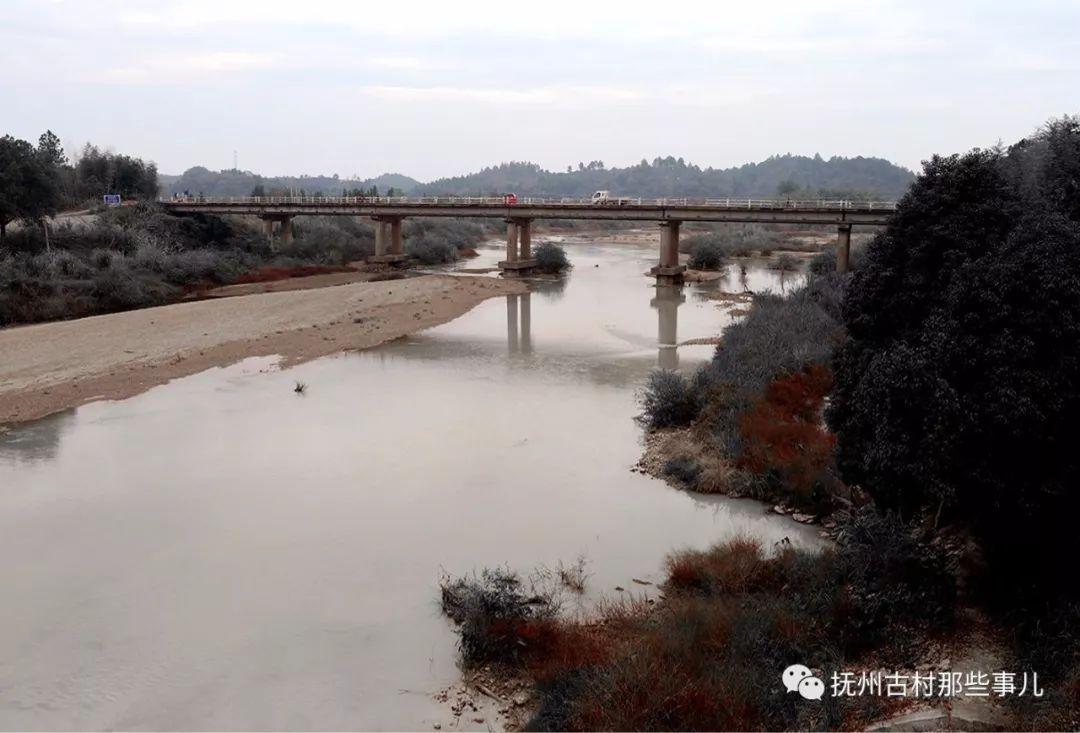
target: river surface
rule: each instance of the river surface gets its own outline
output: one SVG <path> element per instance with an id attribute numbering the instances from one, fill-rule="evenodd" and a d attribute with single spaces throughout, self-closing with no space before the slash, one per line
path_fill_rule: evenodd
<path id="1" fill-rule="evenodd" d="M 641 452 L 635 393 L 656 365 L 690 370 L 709 358 L 713 346 L 674 346 L 678 341 L 718 335 L 730 317 L 704 294 L 710 289 L 742 290 L 736 267 L 724 283 L 657 289 L 643 274 L 655 259 L 655 248 L 567 243 L 574 270 L 563 282 L 535 281 L 530 295 L 493 299 L 453 322 L 366 352 L 342 354 L 280 371 L 272 359 L 253 359 L 172 382 L 128 400 L 95 403 L 14 429 L 0 438 L 0 729 L 414 729 L 451 728 L 449 708 L 431 697 L 458 679 L 454 632 L 437 607 L 439 577 L 501 565 L 525 572 L 586 557 L 589 600 L 626 591 L 657 595 L 631 579 L 660 580 L 664 555 L 680 547 L 703 547 L 739 534 L 813 547 L 816 533 L 749 501 L 687 493 L 629 470 Z M 751 265 L 744 279 L 751 289 L 781 288 L 779 274 Z M 465 267 L 491 265 L 500 252 L 488 247 Z M 309 385 L 306 394 L 293 393 L 297 379 Z M 465 716 L 461 726 L 483 729 Z"/>

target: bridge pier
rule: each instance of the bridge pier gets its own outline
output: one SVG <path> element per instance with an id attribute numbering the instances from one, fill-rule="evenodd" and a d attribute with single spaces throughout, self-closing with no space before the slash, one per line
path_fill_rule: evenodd
<path id="1" fill-rule="evenodd" d="M 375 254 L 368 258 L 368 262 L 394 265 L 398 266 L 407 263 L 408 257 L 404 252 L 402 226 L 403 217 L 397 216 L 393 217 L 381 217 L 373 218 L 375 231 Z"/>
<path id="2" fill-rule="evenodd" d="M 261 217 L 264 223 L 264 230 L 269 240 L 272 241 L 275 233 L 275 224 L 277 234 L 283 244 L 288 244 L 292 242 L 294 237 L 294 230 L 292 222 L 292 216 L 266 216 Z"/>
<path id="3" fill-rule="evenodd" d="M 679 264 L 679 236 L 681 221 L 671 220 L 660 221 L 660 249 L 659 264 L 649 272 L 656 278 L 657 285 L 678 285 L 682 283 L 685 266 Z"/>
<path id="4" fill-rule="evenodd" d="M 506 259 L 498 263 L 504 277 L 521 277 L 533 274 L 537 264 L 531 253 L 531 219 L 507 219 L 507 240 Z"/>
<path id="5" fill-rule="evenodd" d="M 838 234 L 836 250 L 836 271 L 839 273 L 845 273 L 849 271 L 850 253 L 850 245 L 852 225 L 848 224 L 840 224 L 838 227 Z"/>

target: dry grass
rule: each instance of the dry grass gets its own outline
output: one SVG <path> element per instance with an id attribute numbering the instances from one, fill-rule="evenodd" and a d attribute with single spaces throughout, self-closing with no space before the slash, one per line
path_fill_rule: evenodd
<path id="1" fill-rule="evenodd" d="M 726 459 L 709 435 L 700 436 L 691 428 L 657 431 L 647 435 L 645 451 L 638 465 L 645 472 L 658 478 L 666 478 L 664 467 L 670 460 L 691 460 L 698 466 L 697 478 L 692 490 L 704 493 L 731 494 L 737 492 L 737 485 L 733 480 L 737 471 L 730 461 Z"/>

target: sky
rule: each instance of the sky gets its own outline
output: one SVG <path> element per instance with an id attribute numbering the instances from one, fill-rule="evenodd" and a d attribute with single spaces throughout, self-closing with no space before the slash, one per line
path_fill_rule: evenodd
<path id="1" fill-rule="evenodd" d="M 367 177 L 397 171 L 425 181 L 511 160 L 530 160 L 552 170 L 599 159 L 611 168 L 670 154 L 704 166 L 729 167 L 783 153 L 884 157 L 915 170 L 928 156 L 1016 141 L 1052 117 L 1080 113 L 1080 1 L 785 0 L 639 3 L 621 0 L 502 2 L 189 0 L 147 3 L 116 0 L 0 0 L 0 133 L 33 140 L 48 127 L 74 152 L 86 142 L 153 160 L 164 173 L 179 173 L 195 164 L 218 170 L 238 166 L 267 175 L 316 174 Z"/>

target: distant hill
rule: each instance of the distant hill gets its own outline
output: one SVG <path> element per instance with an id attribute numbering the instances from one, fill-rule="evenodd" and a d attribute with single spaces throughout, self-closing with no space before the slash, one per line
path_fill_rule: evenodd
<path id="1" fill-rule="evenodd" d="M 233 169 L 217 171 L 211 171 L 204 167 L 196 166 L 179 175 L 159 174 L 159 185 L 166 196 L 187 191 L 193 194 L 203 194 L 209 196 L 249 196 L 259 185 L 268 195 L 274 193 L 303 192 L 310 195 L 339 195 L 344 191 L 356 189 L 368 190 L 375 185 L 382 194 L 391 188 L 400 191 L 411 191 L 421 184 L 416 180 L 400 174 L 390 173 L 364 180 L 342 179 L 337 176 L 296 176 L 266 177 L 252 172 Z"/>
<path id="2" fill-rule="evenodd" d="M 551 172 L 529 162 L 503 163 L 474 173 L 422 183 L 402 174 L 386 174 L 367 180 L 341 179 L 335 176 L 264 177 L 250 171 L 224 170 L 215 172 L 202 167 L 194 167 L 177 176 L 159 174 L 162 190 L 168 195 L 184 191 L 211 196 L 247 196 L 258 186 L 267 192 L 298 192 L 331 195 L 354 189 L 368 190 L 375 185 L 382 194 L 391 188 L 408 195 L 493 195 L 510 191 L 523 196 L 584 197 L 603 188 L 619 195 L 653 197 L 789 197 L 866 198 L 897 199 L 915 178 L 913 172 L 881 158 L 812 157 L 789 155 L 772 156 L 764 161 L 725 169 L 703 168 L 672 157 L 660 158 L 623 168 L 606 168 L 602 162 L 594 161 L 563 172 Z"/>
<path id="3" fill-rule="evenodd" d="M 506 163 L 464 176 L 440 179 L 418 187 L 415 192 L 429 195 L 513 192 L 519 195 L 550 196 L 589 196 L 593 191 L 606 189 L 621 195 L 656 197 L 754 197 L 807 195 L 898 198 L 915 178 L 911 171 L 880 158 L 830 158 L 784 155 L 728 169 L 701 168 L 672 157 L 643 160 L 637 166 L 607 169 L 599 160 L 565 172 L 550 172 L 533 163 L 519 162 Z"/>

